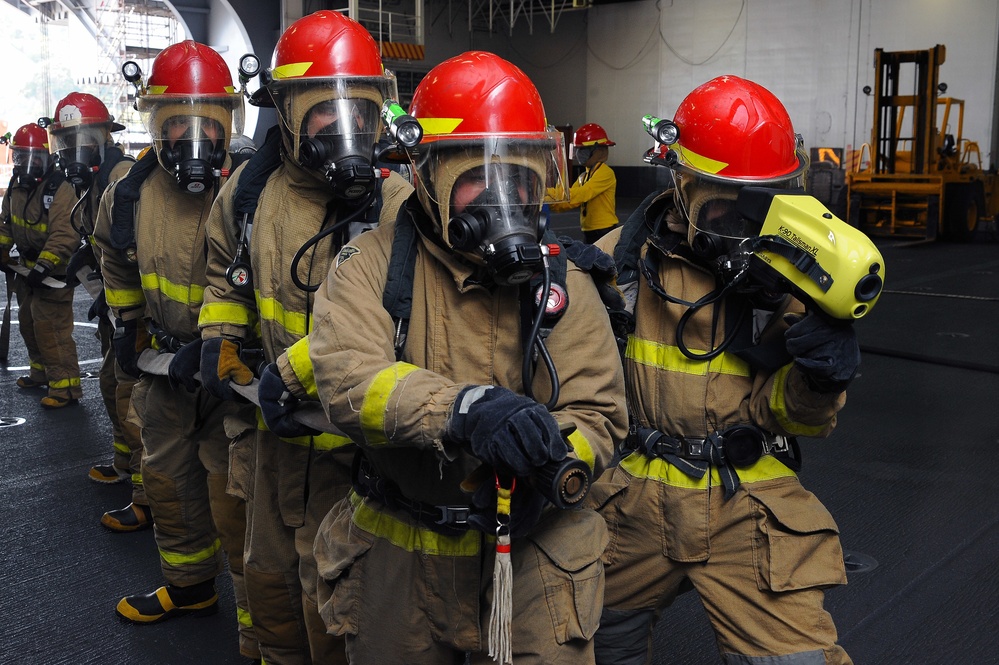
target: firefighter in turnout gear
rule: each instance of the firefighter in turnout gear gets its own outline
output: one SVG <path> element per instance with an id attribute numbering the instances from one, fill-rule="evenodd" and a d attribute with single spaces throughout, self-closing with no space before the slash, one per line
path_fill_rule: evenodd
<path id="1" fill-rule="evenodd" d="M 568 202 L 551 202 L 551 211 L 556 212 L 565 212 L 576 208 L 580 208 L 580 221 L 584 242 L 593 243 L 618 225 L 616 210 L 616 175 L 607 162 L 610 147 L 616 144 L 608 138 L 605 129 L 596 123 L 588 123 L 578 128 L 573 135 L 573 158 L 583 171 L 571 186 Z"/>
<path id="2" fill-rule="evenodd" d="M 30 368 L 29 374 L 16 380 L 19 388 L 47 388 L 47 395 L 41 398 L 41 406 L 50 409 L 57 409 L 76 402 L 82 395 L 77 349 L 73 336 L 73 288 L 52 288 L 42 282 L 48 276 L 64 282 L 68 260 L 80 242 L 80 237 L 70 222 L 70 213 L 75 200 L 74 191 L 51 161 L 47 133 L 39 125 L 32 123 L 20 127 L 10 139 L 14 170 L 3 200 L 0 218 L 0 266 L 6 270 L 12 246 L 16 246 L 21 266 L 30 271 L 26 277 L 19 275 L 13 282 L 19 305 L 18 316 L 19 328 L 27 350 Z"/>
<path id="3" fill-rule="evenodd" d="M 233 384 L 249 384 L 257 367 L 239 354 L 258 347 L 268 362 L 310 333 L 316 285 L 324 278 L 344 241 L 382 218 L 391 219 L 413 188 L 396 173 L 373 168 L 374 147 L 383 129 L 378 115 L 385 99 L 396 97 L 395 77 L 384 71 L 376 42 L 358 23 L 335 11 L 319 11 L 292 23 L 276 43 L 268 85 L 254 93 L 254 103 L 275 105 L 280 123 L 256 153 L 221 190 L 209 219 L 208 284 L 199 322 L 202 332 L 201 375 L 206 387 L 219 396 L 233 398 Z M 320 521 L 349 488 L 352 451 L 345 437 L 309 434 L 279 437 L 260 420 L 254 436 L 234 448 L 233 468 L 243 471 L 231 481 L 246 492 L 249 518 L 244 573 L 262 658 L 270 665 L 345 662 L 343 640 L 327 633 L 317 610 L 317 575 L 312 546 Z"/>
<path id="4" fill-rule="evenodd" d="M 595 640 L 597 663 L 649 663 L 652 631 L 661 612 L 686 588 L 696 589 L 711 622 L 722 659 L 728 663 L 851 663 L 823 606 L 825 588 L 847 583 L 837 524 L 817 498 L 801 486 L 796 473 L 802 462 L 796 437 L 825 437 L 832 431 L 860 359 L 853 327 L 805 310 L 801 302 L 743 279 L 741 269 L 761 226 L 743 217 L 735 205 L 740 192 L 749 185 L 787 190 L 800 188 L 808 162 L 782 103 L 764 87 L 734 76 L 721 76 L 698 87 L 680 103 L 660 149 L 652 149 L 646 158 L 670 167 L 676 187 L 648 197 L 624 226 L 596 243 L 617 258 L 619 283 L 634 314 L 634 329 L 628 337 L 624 362 L 632 424 L 624 459 L 596 482 L 588 497 L 615 535 L 603 556 L 606 566 L 605 606 Z"/>
<path id="5" fill-rule="evenodd" d="M 155 517 L 153 527 L 165 585 L 151 592 L 129 595 L 118 601 L 117 614 L 134 623 L 147 624 L 190 613 L 206 614 L 217 610 L 216 577 L 224 571 L 224 555 L 228 561 L 237 607 L 240 653 L 246 657 L 259 658 L 244 583 L 243 552 L 246 523 L 245 501 L 227 493 L 229 437 L 227 428 L 252 418 L 252 411 L 234 402 L 221 400 L 205 391 L 193 377 L 200 363 L 201 336 L 197 323 L 206 284 L 206 224 L 218 186 L 227 179 L 232 161 L 227 151 L 234 126 L 241 131 L 243 101 L 220 54 L 192 40 L 170 45 L 155 57 L 147 82 L 137 81 L 136 106 L 152 139 L 152 147 L 123 178 L 112 184 L 102 198 L 94 236 L 100 251 L 107 303 L 117 319 L 113 341 L 116 361 L 127 374 L 140 378 L 132 393 L 132 406 L 140 424 L 143 449 L 142 474 L 149 508 L 132 506 Z M 173 355 L 165 373 L 142 373 L 139 357 L 146 348 Z"/>
<path id="6" fill-rule="evenodd" d="M 301 400 L 316 394 L 334 424 L 358 445 L 352 492 L 327 515 L 314 546 L 319 567 L 321 612 L 330 633 L 345 636 L 351 663 L 453 663 L 472 651 L 472 662 L 487 662 L 491 650 L 504 663 L 592 663 L 592 642 L 602 600 L 602 551 L 608 539 L 602 520 L 591 510 L 557 510 L 533 483 L 550 467 L 571 463 L 599 473 L 610 461 L 614 442 L 625 435 L 626 421 L 622 370 L 609 324 L 591 276 L 555 256 L 560 245 L 542 238 L 541 209 L 549 173 L 565 183 L 561 134 L 548 127 L 536 87 L 518 68 L 491 53 L 469 52 L 437 65 L 416 89 L 410 111 L 423 128 L 423 142 L 408 149 L 417 188 L 394 222 L 362 235 L 343 248 L 317 297 L 314 329 L 309 339 L 313 383 L 300 382 L 300 356 L 294 347 L 276 363 L 281 381 Z M 386 307 L 395 300 L 411 303 L 409 315 L 396 317 Z M 533 365 L 535 348 L 553 363 Z"/>
<path id="7" fill-rule="evenodd" d="M 109 183 L 124 176 L 134 162 L 113 140 L 111 133 L 125 129 L 123 125 L 116 123 L 103 102 L 89 93 L 73 92 L 64 97 L 56 106 L 55 115 L 46 127 L 57 166 L 74 187 L 78 198 L 72 212 L 71 223 L 83 236 L 85 242 L 71 257 L 67 271 L 67 279 L 74 283 L 81 268 L 99 274 L 99 260 L 92 239 L 94 220 L 102 196 Z M 107 306 L 101 289 L 90 311 L 90 320 L 97 319 L 97 336 L 100 341 L 103 360 L 99 374 L 99 383 L 104 405 L 112 426 L 112 446 L 113 458 L 111 464 L 94 466 L 89 472 L 89 477 L 96 482 L 114 484 L 130 478 L 133 487 L 132 504 L 146 504 L 140 470 L 141 442 L 137 426 L 127 421 L 130 394 L 136 380 L 116 367 L 111 341 L 114 326 L 107 315 Z M 102 519 L 102 524 L 115 531 L 125 532 L 148 528 L 150 523 L 130 508 L 108 511 Z"/>

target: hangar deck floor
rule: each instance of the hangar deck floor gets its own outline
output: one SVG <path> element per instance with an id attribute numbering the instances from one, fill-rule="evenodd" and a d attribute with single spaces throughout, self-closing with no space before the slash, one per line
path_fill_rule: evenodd
<path id="1" fill-rule="evenodd" d="M 999 663 L 999 503 L 996 499 L 999 439 L 999 243 L 904 245 L 889 241 L 881 244 L 887 269 L 887 291 L 873 313 L 856 325 L 865 355 L 836 432 L 827 440 L 804 440 L 802 482 L 825 503 L 839 523 L 850 569 L 848 585 L 828 592 L 827 605 L 837 624 L 842 644 L 859 665 Z M 76 337 L 83 363 L 85 397 L 80 405 L 52 413 L 37 406 L 38 393 L 21 391 L 13 384 L 28 362 L 15 327 L 9 361 L 0 371 L 0 570 L 0 661 L 35 664 L 94 663 L 157 665 L 244 663 L 237 653 L 234 606 L 227 581 L 220 577 L 221 612 L 206 618 L 185 618 L 146 628 L 123 624 L 113 612 L 119 596 L 152 589 L 161 582 L 152 532 L 116 535 L 99 526 L 100 514 L 130 501 L 126 485 L 100 486 L 86 479 L 87 468 L 109 460 L 110 432 L 97 387 L 98 346 L 85 315 L 89 303 L 82 289 L 76 290 Z M 668 611 L 656 632 L 657 664 L 707 665 L 719 662 L 707 620 L 694 594 L 685 594 Z M 575 213 L 553 216 L 558 231 L 578 230 Z M 23 425 L 5 426 L 20 417 Z"/>

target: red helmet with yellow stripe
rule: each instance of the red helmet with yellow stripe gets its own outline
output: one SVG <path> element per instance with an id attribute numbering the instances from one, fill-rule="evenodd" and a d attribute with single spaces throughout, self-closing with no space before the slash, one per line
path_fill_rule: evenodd
<path id="1" fill-rule="evenodd" d="M 555 199 L 565 199 L 566 169 L 562 134 L 548 125 L 539 92 L 529 78 L 516 66 L 494 54 L 472 50 L 442 62 L 425 76 L 415 91 L 410 111 L 424 129 L 421 143 L 406 149 L 413 166 L 418 197 L 447 245 L 479 263 L 485 263 L 499 283 L 516 283 L 529 277 L 537 267 L 517 260 L 517 249 L 538 243 L 541 236 L 540 213 L 546 194 Z M 463 195 L 470 190 L 476 194 L 466 200 Z"/>
<path id="2" fill-rule="evenodd" d="M 279 38 L 268 74 L 267 91 L 277 111 L 289 151 L 296 160 L 308 169 L 329 174 L 331 164 L 345 154 L 370 156 L 382 130 L 380 110 L 385 98 L 398 99 L 395 76 L 383 68 L 378 44 L 363 26 L 338 11 L 320 10 L 293 22 Z M 261 95 L 256 95 L 257 103 L 262 106 Z"/>
<path id="3" fill-rule="evenodd" d="M 759 184 L 766 181 L 782 181 L 800 176 L 808 162 L 799 150 L 798 140 L 785 107 L 769 90 L 751 81 L 735 76 L 719 76 L 696 88 L 680 103 L 673 121 L 679 131 L 677 142 L 672 146 L 678 168 L 723 181 Z"/>
<path id="4" fill-rule="evenodd" d="M 216 170 L 222 167 L 234 127 L 241 133 L 243 121 L 243 97 L 234 87 L 228 66 L 220 54 L 211 48 L 192 40 L 186 40 L 164 48 L 154 59 L 148 81 L 138 90 L 136 106 L 151 137 L 161 165 L 169 171 L 174 172 L 181 161 L 194 159 L 206 161 Z M 201 191 L 196 184 L 192 191 Z"/>
<path id="5" fill-rule="evenodd" d="M 573 141 L 573 145 L 577 147 L 586 147 L 599 145 L 613 146 L 617 144 L 609 139 L 605 130 L 601 125 L 594 123 L 587 123 L 578 128 L 574 134 Z"/>
<path id="6" fill-rule="evenodd" d="M 19 186 L 33 186 L 41 181 L 49 167 L 50 159 L 49 145 L 47 132 L 39 125 L 35 123 L 29 123 L 17 129 L 10 139 L 9 143 L 12 154 L 13 174 L 12 182 Z"/>

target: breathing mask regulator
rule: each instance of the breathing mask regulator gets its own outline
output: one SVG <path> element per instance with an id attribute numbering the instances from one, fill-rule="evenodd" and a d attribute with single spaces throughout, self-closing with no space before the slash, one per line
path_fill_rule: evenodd
<path id="1" fill-rule="evenodd" d="M 519 174 L 510 172 L 509 168 L 492 165 L 465 173 L 456 183 L 456 190 L 466 181 L 484 178 L 488 185 L 447 222 L 447 241 L 455 250 L 480 256 L 496 283 L 505 286 L 524 283 L 543 268 L 543 253 L 540 241 L 542 234 L 540 208 L 524 204 Z M 483 172 L 491 172 L 491 177 L 486 177 Z"/>

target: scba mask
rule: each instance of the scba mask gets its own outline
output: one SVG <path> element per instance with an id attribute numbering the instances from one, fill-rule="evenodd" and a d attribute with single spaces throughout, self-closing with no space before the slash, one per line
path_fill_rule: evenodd
<path id="1" fill-rule="evenodd" d="M 592 156 L 596 148 L 594 147 L 574 147 L 574 155 L 573 157 L 576 164 L 580 166 L 585 166 L 586 164 Z"/>
<path id="2" fill-rule="evenodd" d="M 50 155 L 47 151 L 35 149 L 22 149 L 14 148 L 12 158 L 12 182 L 15 187 L 26 188 L 31 188 L 37 185 L 43 178 L 47 171 L 50 159 Z"/>
<path id="3" fill-rule="evenodd" d="M 57 166 L 64 174 L 67 180 L 78 190 L 88 189 L 92 184 L 94 175 L 103 159 L 105 143 L 108 137 L 106 129 L 102 126 L 80 126 L 51 132 L 51 143 Z"/>
<path id="4" fill-rule="evenodd" d="M 359 199 L 373 191 L 376 179 L 372 162 L 374 145 L 378 137 L 373 128 L 380 128 L 379 107 L 368 99 L 338 99 L 319 103 L 309 111 L 303 124 L 299 149 L 299 163 L 306 168 L 321 173 L 339 198 L 350 200 Z"/>
<path id="5" fill-rule="evenodd" d="M 382 102 L 396 93 L 395 77 L 386 76 L 346 76 L 336 77 L 289 79 L 275 79 L 268 87 L 279 116 L 287 150 L 298 164 L 326 181 L 340 200 L 358 201 L 371 194 L 375 188 L 376 174 L 372 164 L 375 146 L 382 131 L 380 113 Z"/>
<path id="6" fill-rule="evenodd" d="M 447 223 L 447 241 L 456 250 L 474 255 L 484 261 L 497 283 L 506 285 L 524 283 L 542 268 L 542 257 L 539 243 L 543 230 L 540 225 L 540 206 L 527 204 L 538 181 L 537 174 L 525 167 L 517 166 L 491 165 L 478 167 L 464 173 L 456 180 L 453 192 L 451 209 L 454 213 Z"/>
<path id="7" fill-rule="evenodd" d="M 449 135 L 448 139 L 422 143 L 409 151 L 415 174 L 418 194 L 424 207 L 438 225 L 444 243 L 476 264 L 485 266 L 498 284 L 511 285 L 528 281 L 543 265 L 540 241 L 543 231 L 541 208 L 545 200 L 547 179 L 558 195 L 553 198 L 564 198 L 566 170 L 558 132 L 538 132 L 532 137 L 508 135 L 476 136 Z"/>
<path id="8" fill-rule="evenodd" d="M 193 193 L 200 193 L 211 187 L 220 174 L 226 158 L 226 137 L 225 130 L 218 120 L 197 116 L 173 116 L 164 122 L 154 139 L 158 160 L 165 169 L 174 175 L 178 185 L 182 190 Z"/>

